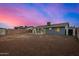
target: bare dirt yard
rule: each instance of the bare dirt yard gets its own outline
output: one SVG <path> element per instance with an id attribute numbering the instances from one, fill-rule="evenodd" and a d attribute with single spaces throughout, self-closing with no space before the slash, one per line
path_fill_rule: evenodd
<path id="1" fill-rule="evenodd" d="M 7 56 L 79 56 L 79 42 L 72 37 L 61 36 L 53 35 L 40 35 L 26 34 L 16 34 L 12 35 L 0 36 L 0 55 Z"/>

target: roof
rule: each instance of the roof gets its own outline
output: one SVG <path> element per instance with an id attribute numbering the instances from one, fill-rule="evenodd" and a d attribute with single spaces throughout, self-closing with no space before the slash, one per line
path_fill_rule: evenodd
<path id="1" fill-rule="evenodd" d="M 52 27 L 62 27 L 69 26 L 69 23 L 61 23 L 57 24 L 52 24 Z"/>
<path id="2" fill-rule="evenodd" d="M 44 27 L 42 28 L 51 27 L 62 27 L 69 26 L 69 23 L 61 23 L 57 24 L 53 24 L 50 26 L 45 25 L 37 26 L 38 27 Z"/>

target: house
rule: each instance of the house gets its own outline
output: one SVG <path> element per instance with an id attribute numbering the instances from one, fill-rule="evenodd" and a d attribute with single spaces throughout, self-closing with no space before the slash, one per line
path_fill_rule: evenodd
<path id="1" fill-rule="evenodd" d="M 2 36 L 6 35 L 6 29 L 4 28 L 0 28 L 0 36 Z"/>
<path id="2" fill-rule="evenodd" d="M 49 22 L 47 22 L 47 25 L 38 26 L 33 29 L 33 34 L 42 34 L 55 35 L 62 35 L 71 36 L 75 36 L 76 34 L 76 28 L 74 27 L 69 27 L 69 23 L 62 23 L 56 24 L 52 24 Z"/>
<path id="3" fill-rule="evenodd" d="M 46 26 L 36 26 L 38 27 L 34 27 L 32 31 L 33 34 L 46 34 L 45 27 Z"/>
<path id="4" fill-rule="evenodd" d="M 66 33 L 69 26 L 69 24 L 67 23 L 56 24 L 52 24 L 49 22 L 48 21 L 47 25 L 39 26 L 35 27 L 33 31 L 33 33 L 38 34 L 44 34 L 57 35 L 67 35 L 67 33 Z"/>
<path id="5" fill-rule="evenodd" d="M 46 29 L 47 34 L 56 35 L 68 35 L 68 33 L 69 23 L 62 23 L 58 24 L 52 24 L 51 26 L 47 26 Z"/>
<path id="6" fill-rule="evenodd" d="M 15 29 L 21 29 L 26 30 L 27 33 L 37 34 L 41 34 L 54 35 L 59 35 L 72 36 L 76 36 L 76 28 L 75 27 L 71 27 L 70 28 L 69 23 L 63 23 L 55 24 L 51 24 L 51 22 L 47 22 L 47 24 L 45 25 L 35 26 L 37 27 L 30 26 L 26 27 L 28 26 L 23 26 L 15 27 Z"/>

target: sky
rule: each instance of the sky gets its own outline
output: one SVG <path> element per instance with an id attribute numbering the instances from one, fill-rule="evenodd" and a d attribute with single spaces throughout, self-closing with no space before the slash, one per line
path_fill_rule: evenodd
<path id="1" fill-rule="evenodd" d="M 5 4 L 1 3 L 0 4 L 0 28 L 12 28 L 16 26 L 33 26 L 44 25 L 48 22 L 52 22 L 50 23 L 54 24 L 67 22 L 72 26 L 74 26 L 79 27 L 79 4 L 77 3 L 3 3 Z"/>

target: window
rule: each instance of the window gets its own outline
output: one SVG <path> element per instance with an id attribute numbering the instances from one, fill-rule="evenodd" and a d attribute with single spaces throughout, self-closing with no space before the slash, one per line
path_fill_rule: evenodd
<path id="1" fill-rule="evenodd" d="M 60 32 L 60 28 L 56 28 L 56 32 Z"/>

